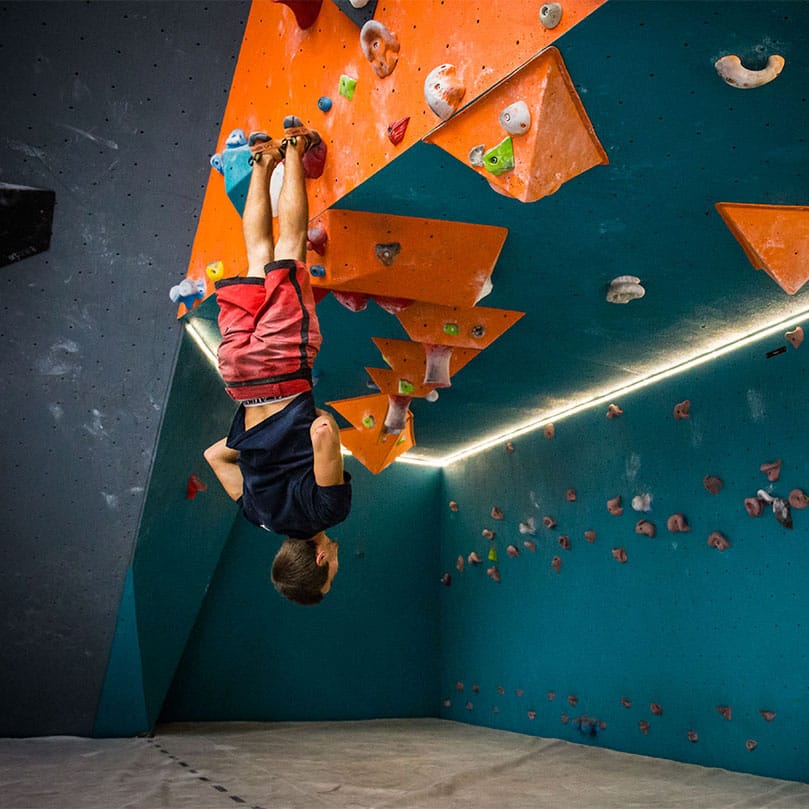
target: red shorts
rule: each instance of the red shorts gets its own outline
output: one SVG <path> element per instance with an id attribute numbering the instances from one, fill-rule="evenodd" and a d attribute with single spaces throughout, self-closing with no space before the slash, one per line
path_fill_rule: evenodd
<path id="1" fill-rule="evenodd" d="M 237 401 L 259 398 L 279 398 L 311 390 L 311 369 L 322 342 L 308 270 L 303 263 L 292 260 L 270 262 L 265 268 L 266 277 L 237 277 L 220 280 L 216 285 L 217 299 L 220 309 L 218 321 L 222 338 L 218 351 L 219 368 L 228 394 Z"/>

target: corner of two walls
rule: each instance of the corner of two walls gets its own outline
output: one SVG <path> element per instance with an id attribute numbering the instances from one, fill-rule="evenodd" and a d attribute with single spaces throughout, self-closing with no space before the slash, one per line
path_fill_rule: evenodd
<path id="1" fill-rule="evenodd" d="M 781 526 L 768 505 L 759 518 L 749 517 L 743 501 L 763 489 L 784 498 L 795 488 L 809 490 L 808 429 L 803 407 L 809 392 L 806 348 L 766 356 L 783 342 L 778 334 L 617 401 L 625 414 L 607 420 L 605 404 L 559 422 L 552 440 L 538 432 L 515 439 L 513 454 L 499 447 L 444 469 L 442 570 L 451 573 L 452 585 L 441 589 L 441 717 L 464 722 L 768 776 L 805 781 L 809 773 L 806 763 L 809 653 L 805 632 L 809 593 L 809 511 L 792 510 L 793 530 Z M 691 531 L 673 534 L 666 528 L 669 515 L 684 513 Z M 759 466 L 782 459 L 780 480 L 770 483 Z M 712 531 L 720 531 L 731 543 L 723 552 L 707 544 Z M 720 477 L 725 484 L 715 496 L 702 485 L 706 474 Z M 690 418 L 674 419 L 673 407 L 685 398 L 691 400 Z M 651 511 L 634 511 L 632 499 L 651 494 Z M 608 514 L 607 500 L 621 495 L 623 515 Z M 642 518 L 656 526 L 654 538 L 635 532 Z M 536 536 L 520 533 L 520 522 L 535 519 Z M 503 510 L 503 520 L 491 519 L 493 505 Z M 470 565 L 467 558 L 474 550 L 483 564 Z M 622 547 L 627 557 L 622 564 L 612 553 Z M 520 556 L 508 556 L 507 545 L 516 545 Z M 500 582 L 486 573 L 496 563 Z M 552 529 L 542 524 L 546 515 L 557 522 Z M 447 509 L 448 500 L 458 501 L 458 512 Z M 481 534 L 484 528 L 496 532 L 492 541 Z M 584 532 L 595 531 L 595 541 L 587 542 Z M 554 556 L 562 560 L 558 573 L 552 564 Z M 523 544 L 534 540 L 535 552 Z"/>

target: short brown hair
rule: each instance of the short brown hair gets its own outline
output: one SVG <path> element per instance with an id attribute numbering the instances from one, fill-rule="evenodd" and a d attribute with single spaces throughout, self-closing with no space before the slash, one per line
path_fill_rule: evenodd
<path id="1" fill-rule="evenodd" d="M 302 605 L 317 605 L 323 598 L 322 589 L 327 580 L 329 569 L 328 563 L 318 567 L 316 560 L 317 548 L 314 540 L 299 540 L 287 539 L 282 545 L 275 557 L 271 572 L 271 579 L 277 591 L 288 599 Z"/>

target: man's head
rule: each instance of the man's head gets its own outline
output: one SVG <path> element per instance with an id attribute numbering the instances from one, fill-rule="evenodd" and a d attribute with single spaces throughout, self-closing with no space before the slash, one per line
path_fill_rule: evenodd
<path id="1" fill-rule="evenodd" d="M 271 579 L 277 591 L 290 600 L 303 605 L 311 605 L 319 603 L 325 594 L 329 592 L 332 582 L 338 570 L 338 543 L 331 540 L 321 532 L 309 540 L 288 539 L 283 543 L 274 560 L 271 573 Z"/>

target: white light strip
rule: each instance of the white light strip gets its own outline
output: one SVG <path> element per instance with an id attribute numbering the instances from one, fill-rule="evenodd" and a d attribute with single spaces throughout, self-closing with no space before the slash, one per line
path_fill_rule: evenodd
<path id="1" fill-rule="evenodd" d="M 435 460 L 434 464 L 443 467 L 480 453 L 497 445 L 537 430 L 588 409 L 611 402 L 620 397 L 664 380 L 710 361 L 714 360 L 765 337 L 797 325 L 800 321 L 809 317 L 809 308 L 780 321 L 763 326 L 721 345 L 683 361 L 651 372 L 632 382 L 584 399 L 560 410 L 544 414 L 536 418 L 503 432 L 495 434 Z M 404 457 L 399 460 L 415 461 Z"/>
<path id="2" fill-rule="evenodd" d="M 218 372 L 218 360 L 216 354 L 206 342 L 203 336 L 196 327 L 192 321 L 188 321 L 185 325 L 187 331 L 204 355 Z"/>

